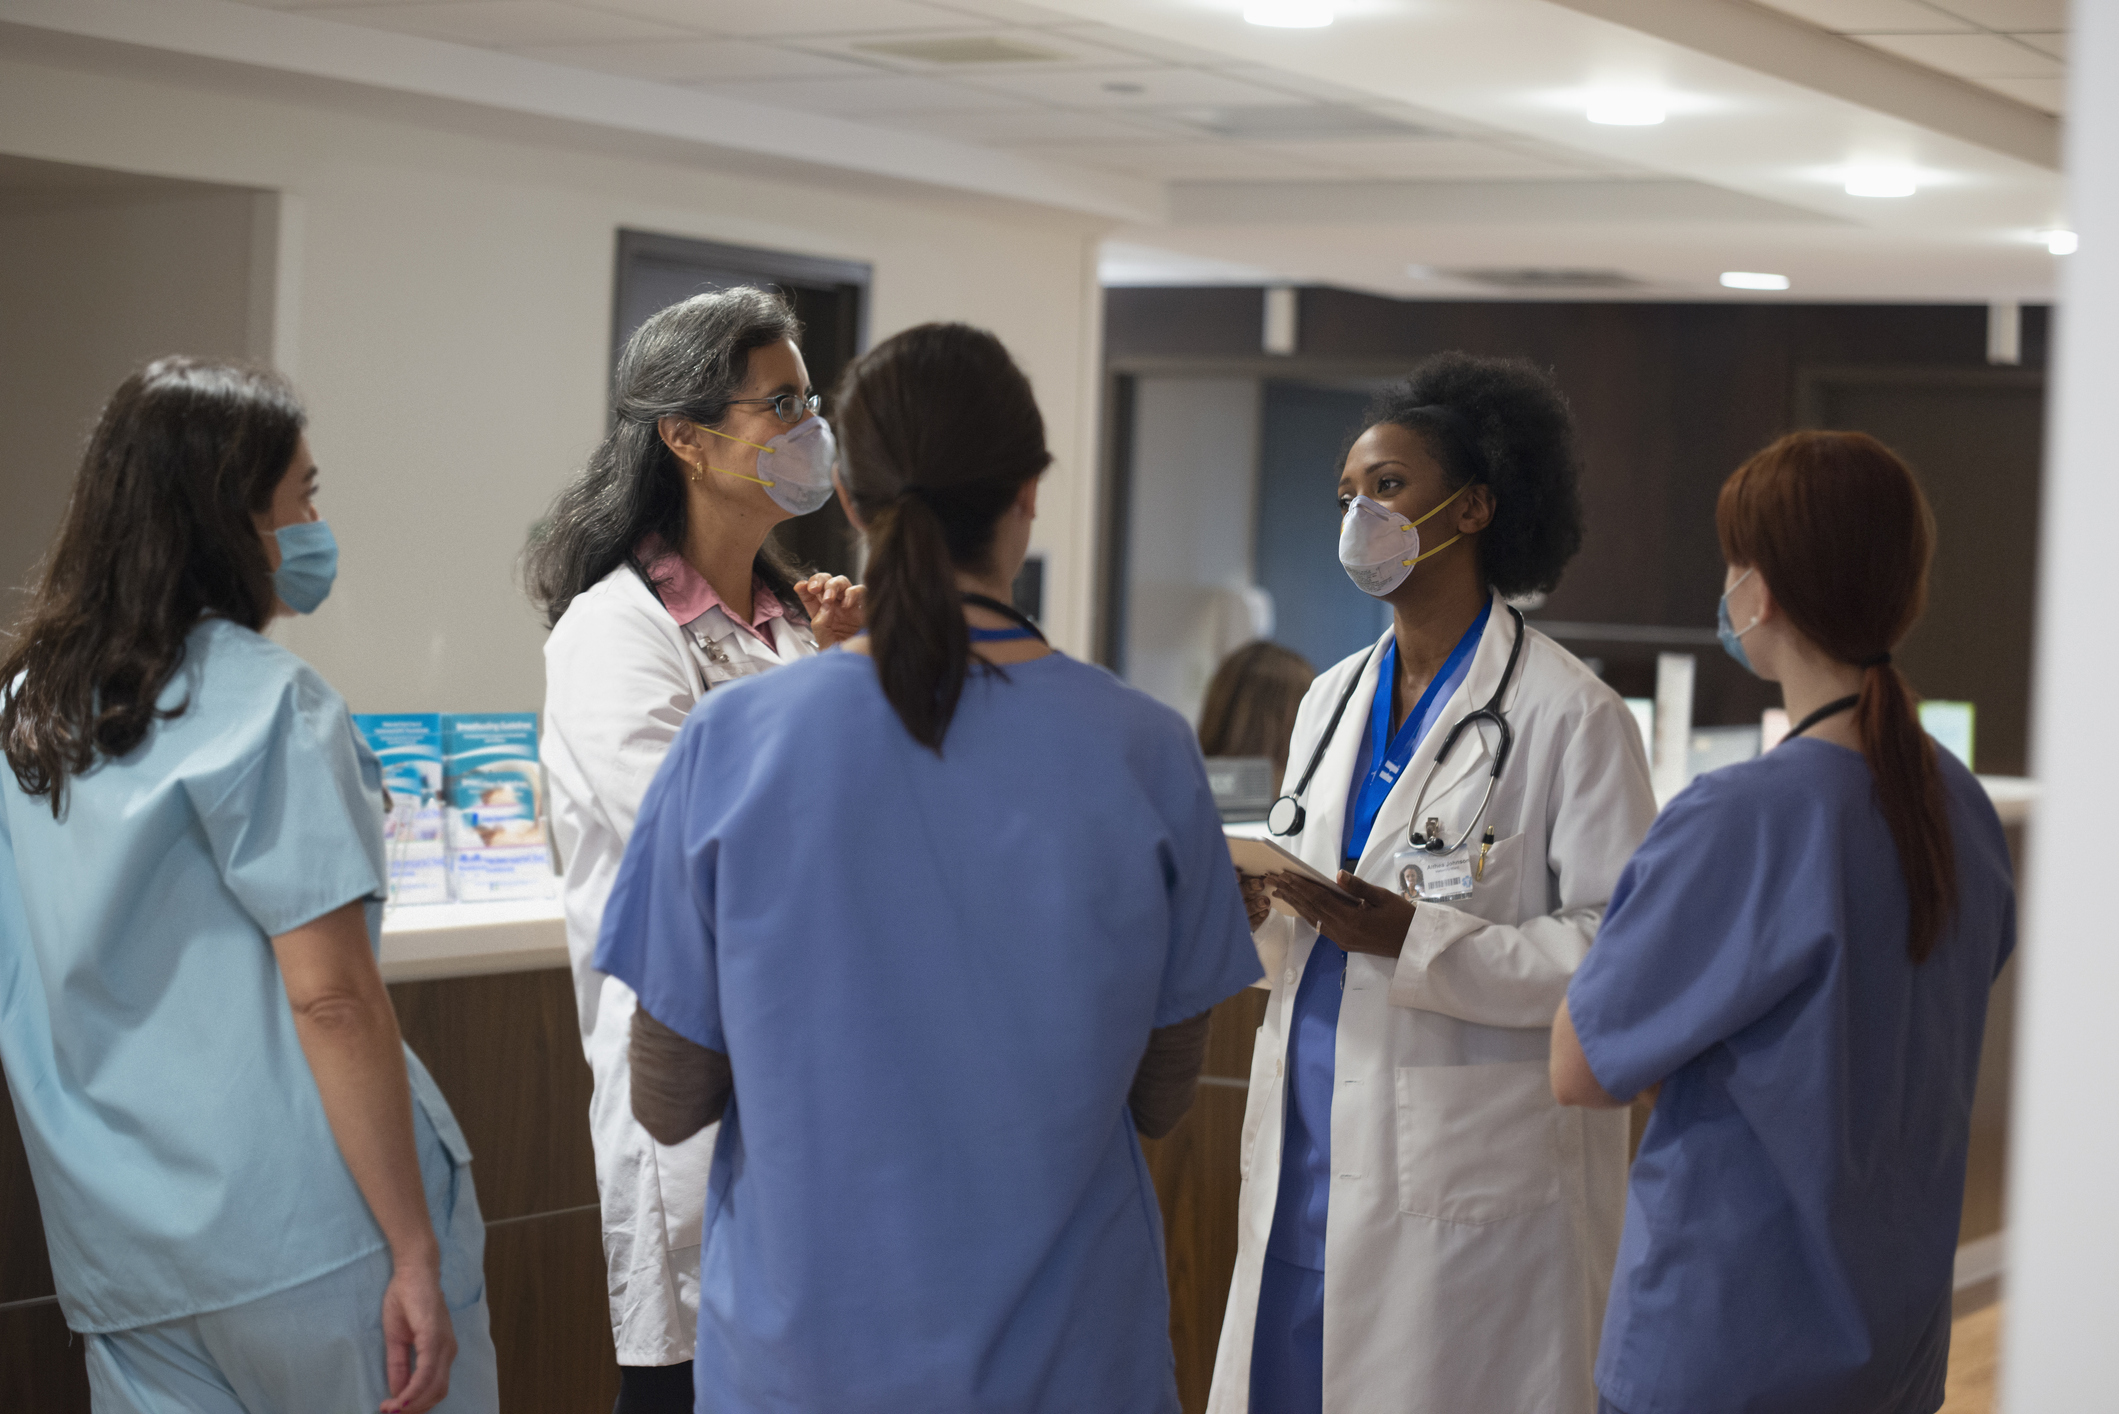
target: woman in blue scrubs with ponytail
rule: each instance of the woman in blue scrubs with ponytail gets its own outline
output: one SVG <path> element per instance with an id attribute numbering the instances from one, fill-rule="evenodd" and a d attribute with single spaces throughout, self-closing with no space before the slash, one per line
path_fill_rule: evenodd
<path id="1" fill-rule="evenodd" d="M 1609 1108 L 1660 1086 L 1632 1173 L 1622 1244 L 1595 1374 L 1609 1414 L 1930 1414 L 1942 1404 L 1970 1119 L 1990 985 L 2015 943 L 2015 903 L 2009 855 L 1996 812 L 1971 772 L 1921 732 L 1910 688 L 1891 658 L 1924 606 L 1935 530 L 1926 501 L 1907 466 L 1863 433 L 1803 432 L 1766 447 L 1726 481 L 1716 514 L 1726 573 L 1721 635 L 1739 662 L 1780 687 L 1796 729 L 1764 757 L 1701 777 L 1667 807 L 1621 879 L 1602 931 L 1555 1018 L 1551 1080 L 1566 1105 Z"/>

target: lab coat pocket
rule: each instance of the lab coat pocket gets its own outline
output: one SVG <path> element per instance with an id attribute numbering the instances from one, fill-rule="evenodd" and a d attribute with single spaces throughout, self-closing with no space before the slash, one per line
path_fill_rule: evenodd
<path id="1" fill-rule="evenodd" d="M 1400 1211 L 1456 1224 L 1483 1225 L 1551 1205 L 1560 1197 L 1553 1124 L 1557 1109 L 1551 1095 L 1547 1062 L 1532 1061 L 1456 1066 L 1399 1067 L 1395 1072 L 1397 1172 Z"/>
<path id="2" fill-rule="evenodd" d="M 1280 1058 L 1266 1041 L 1265 1030 L 1261 1027 L 1254 1042 L 1254 1058 L 1247 1092 L 1244 1124 L 1240 1144 L 1240 1178 L 1247 1180 L 1252 1172 L 1254 1151 L 1263 1127 L 1264 1116 L 1273 1106 L 1272 1088 Z"/>
<path id="3" fill-rule="evenodd" d="M 1537 906 L 1528 906 L 1519 897 L 1522 889 L 1526 835 L 1520 833 L 1496 842 L 1487 854 L 1483 870 L 1477 874 L 1472 893 L 1467 897 L 1452 901 L 1450 906 L 1493 923 L 1514 924 L 1527 917 L 1546 912 L 1541 895 Z M 1475 865 L 1480 855 L 1476 843 L 1470 852 Z"/>
<path id="4" fill-rule="evenodd" d="M 714 1123 L 674 1146 L 654 1144 L 657 1182 L 668 1249 L 681 1250 L 702 1244 L 705 1201 L 713 1152 L 720 1125 Z"/>

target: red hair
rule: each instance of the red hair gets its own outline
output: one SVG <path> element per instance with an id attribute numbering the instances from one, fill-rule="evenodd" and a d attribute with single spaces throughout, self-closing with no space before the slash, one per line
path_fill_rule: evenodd
<path id="1" fill-rule="evenodd" d="M 1933 512 L 1908 466 L 1866 433 L 1807 431 L 1787 435 L 1753 456 L 1724 482 L 1715 518 L 1723 557 L 1732 565 L 1757 570 L 1793 626 L 1830 658 L 1865 669 L 1856 712 L 1858 735 L 1873 777 L 1875 799 L 1895 842 L 1909 898 L 1908 950 L 1917 964 L 1932 952 L 1957 896 L 1956 861 L 1935 745 L 1918 723 L 1915 695 L 1888 656 L 1924 611 L 1935 536 Z"/>

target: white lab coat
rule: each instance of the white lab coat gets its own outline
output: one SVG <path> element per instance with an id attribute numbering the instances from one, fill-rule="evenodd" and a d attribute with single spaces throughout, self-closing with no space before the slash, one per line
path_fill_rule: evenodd
<path id="1" fill-rule="evenodd" d="M 698 1308 L 698 1267 L 707 1176 L 717 1125 L 673 1147 L 656 1144 L 631 1113 L 628 1040 L 637 998 L 627 986 L 595 969 L 591 962 L 603 913 L 643 796 L 688 714 L 709 685 L 749 675 L 817 652 L 808 629 L 783 616 L 770 621 L 777 656 L 718 606 L 681 627 L 633 570 L 623 565 L 573 600 L 546 643 L 547 690 L 542 755 L 549 780 L 551 814 L 563 868 L 562 893 L 584 1050 L 594 1078 L 590 1112 L 617 1362 L 629 1366 L 673 1365 L 693 1358 Z"/>
<path id="2" fill-rule="evenodd" d="M 1642 839 L 1656 810 L 1639 730 L 1623 700 L 1571 655 L 1531 629 L 1505 704 L 1515 743 L 1473 850 L 1490 822 L 1498 840 L 1473 895 L 1452 904 L 1420 903 L 1398 958 L 1351 954 L 1337 1030 L 1324 1288 L 1324 1412 L 1336 1414 L 1589 1414 L 1595 1407 L 1592 1369 L 1622 1221 L 1628 1144 L 1627 1113 L 1559 1108 L 1548 1089 L 1549 1022 L 1593 937 L 1621 869 Z M 1317 932 L 1278 911 L 1256 933 L 1272 996 L 1256 1044 L 1242 1136 L 1238 1255 L 1209 1400 L 1211 1414 L 1246 1412 L 1262 1263 L 1275 1208 L 1284 1130 L 1286 1040 L 1295 994 Z M 1291 739 L 1291 772 L 1306 764 L 1351 674 L 1363 675 L 1305 796 L 1307 828 L 1283 844 L 1329 876 L 1337 867 L 1347 798 L 1380 665 L 1380 650 L 1364 667 L 1358 653 L 1317 678 L 1300 707 Z M 1516 631 L 1498 597 L 1466 677 L 1390 792 L 1359 861 L 1359 877 L 1396 890 L 1387 874 L 1447 728 L 1495 693 Z M 1437 774 L 1419 813 L 1440 818 L 1453 841 L 1477 808 L 1491 771 L 1493 730 L 1468 729 Z"/>

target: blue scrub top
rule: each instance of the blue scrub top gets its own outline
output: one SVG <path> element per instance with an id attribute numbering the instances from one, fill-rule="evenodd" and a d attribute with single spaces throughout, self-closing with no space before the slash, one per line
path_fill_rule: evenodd
<path id="1" fill-rule="evenodd" d="M 1197 745 L 1182 718 L 1102 671 L 1057 654 L 969 677 L 940 755 L 913 741 L 883 696 L 869 658 L 835 651 L 714 690 L 687 720 L 646 796 L 604 917 L 595 965 L 633 987 L 651 1016 L 732 1060 L 735 1082 L 709 1179 L 694 1379 L 701 1411 L 1173 1411 L 1177 1409 L 1159 1211 L 1126 1103 L 1150 1030 L 1198 1015 L 1262 975 Z"/>
<path id="2" fill-rule="evenodd" d="M 1957 860 L 1958 904 L 1930 958 L 1916 968 L 1906 950 L 1908 903 L 1896 852 L 1860 752 L 1800 737 L 1753 761 L 1701 777 L 1663 812 L 1618 882 L 1605 922 L 1567 994 L 1571 1017 L 1598 1083 L 1620 1098 L 1663 1082 L 1632 1173 L 1621 1246 L 1595 1377 L 1603 1396 L 1628 1414 L 1927 1414 L 1941 1402 L 1970 1118 L 1990 984 L 2014 946 L 2015 898 L 2004 832 L 1981 786 L 1951 754 L 1938 751 Z"/>
<path id="3" fill-rule="evenodd" d="M 1322 935 L 1311 949 L 1292 1007 L 1285 1065 L 1292 1082 L 1287 1089 L 1280 1183 L 1266 1252 L 1280 1261 L 1311 1270 L 1324 1270 L 1330 1189 L 1330 1117 L 1336 1070 L 1336 1028 L 1343 994 L 1347 952 Z M 1491 613 L 1490 600 L 1458 642 L 1394 736 L 1390 729 L 1396 665 L 1394 636 L 1385 644 L 1344 816 L 1342 856 L 1357 862 L 1392 786 L 1463 682 Z"/>
<path id="4" fill-rule="evenodd" d="M 269 939 L 354 901 L 367 901 L 371 942 L 376 942 L 386 881 L 379 772 L 337 694 L 300 659 L 256 633 L 221 619 L 205 619 L 187 635 L 184 661 L 158 701 L 178 715 L 154 723 L 140 747 L 68 781 L 63 820 L 0 769 L 0 1050 L 43 1216 L 59 1300 L 73 1330 L 118 1331 L 244 1303 L 329 1272 L 386 1245 L 337 1148 L 299 1042 Z M 461 1163 L 470 1155 L 431 1078 L 407 1051 L 419 1116 Z"/>

